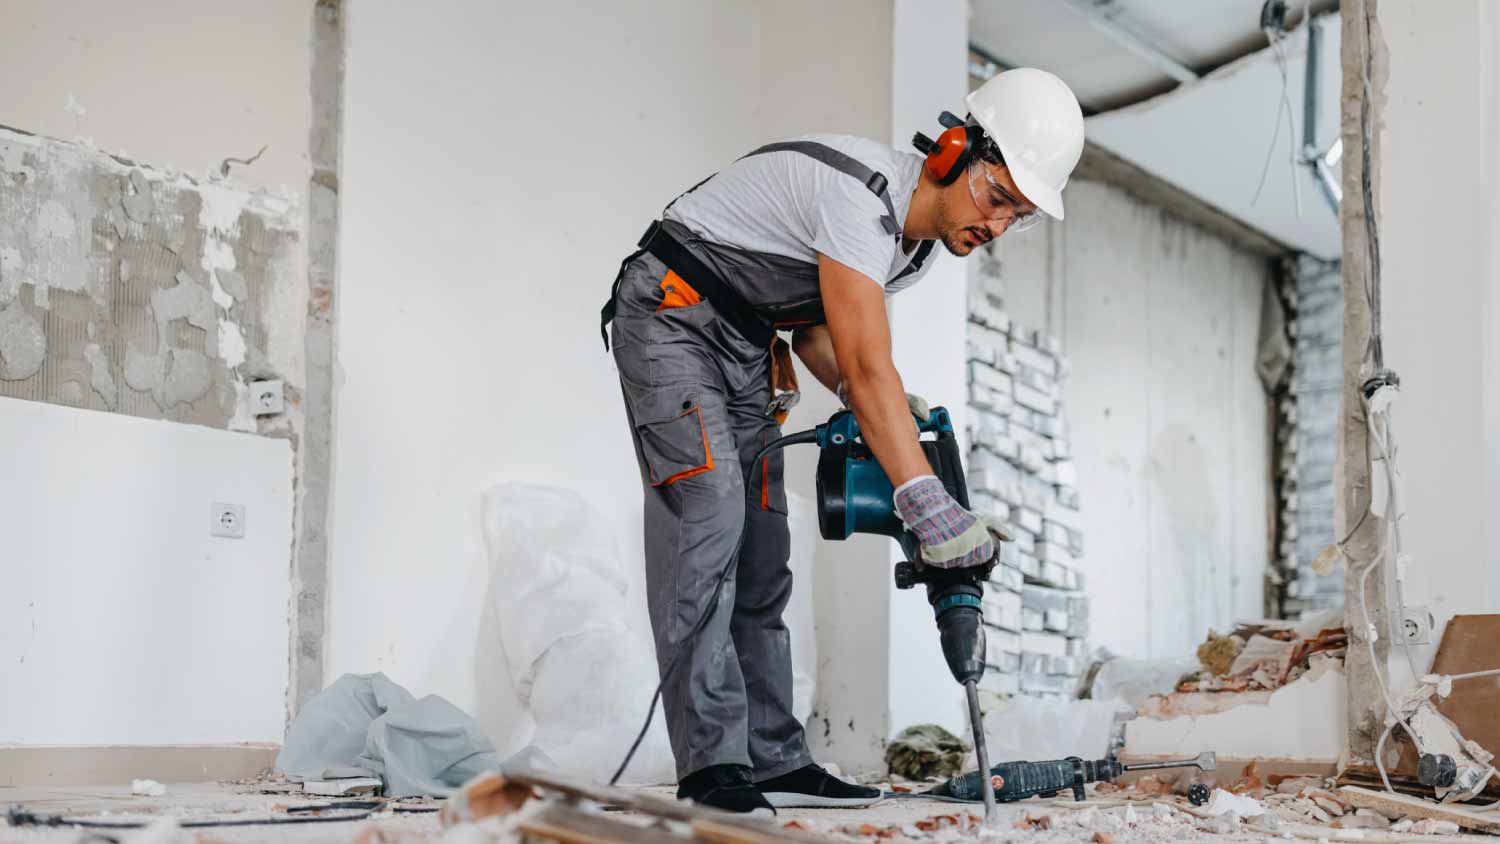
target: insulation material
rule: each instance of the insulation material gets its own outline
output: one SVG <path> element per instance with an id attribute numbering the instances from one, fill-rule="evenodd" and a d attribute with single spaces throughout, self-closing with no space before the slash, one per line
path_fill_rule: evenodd
<path id="1" fill-rule="evenodd" d="M 288 201 L 145 168 L 85 146 L 0 130 L 0 395 L 221 427 L 256 428 L 244 385 L 251 380 L 284 375 L 273 370 L 263 313 L 299 291 L 298 216 Z"/>

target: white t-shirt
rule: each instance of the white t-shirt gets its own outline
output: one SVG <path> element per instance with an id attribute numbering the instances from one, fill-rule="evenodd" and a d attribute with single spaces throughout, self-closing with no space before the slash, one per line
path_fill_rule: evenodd
<path id="1" fill-rule="evenodd" d="M 892 292 L 916 282 L 932 262 L 894 284 L 890 282 L 908 266 L 915 251 L 909 252 L 880 223 L 887 212 L 884 203 L 859 179 L 799 151 L 777 151 L 745 157 L 726 167 L 695 190 L 679 198 L 663 216 L 679 222 L 711 242 L 754 252 L 768 253 L 816 264 L 818 252 L 862 273 Z M 918 183 L 923 159 L 915 153 L 904 153 L 878 142 L 848 135 L 810 135 L 795 139 L 818 142 L 853 158 L 886 177 L 897 225 L 904 226 L 913 191 Z"/>

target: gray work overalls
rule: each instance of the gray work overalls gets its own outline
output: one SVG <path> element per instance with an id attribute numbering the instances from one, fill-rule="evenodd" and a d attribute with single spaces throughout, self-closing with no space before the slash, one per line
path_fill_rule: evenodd
<path id="1" fill-rule="evenodd" d="M 675 220 L 653 222 L 633 255 L 624 262 L 602 316 L 608 325 L 644 491 L 644 533 L 647 599 L 660 673 L 687 647 L 664 687 L 665 716 L 679 779 L 715 764 L 751 766 L 755 782 L 773 778 L 811 763 L 802 728 L 792 713 L 793 689 L 789 634 L 781 618 L 792 588 L 782 454 L 766 456 L 756 473 L 749 464 L 762 446 L 777 438 L 796 384 L 787 343 L 776 336 L 777 328 L 823 323 L 817 264 L 708 242 Z M 806 154 L 861 181 L 886 204 L 887 215 L 878 221 L 888 235 L 901 237 L 884 176 L 847 155 L 815 142 L 797 141 L 761 147 L 750 155 L 787 150 Z M 685 641 L 704 611 L 744 527 L 748 529 L 714 615 L 694 641 Z M 917 272 L 932 248 L 924 241 L 902 276 Z"/>

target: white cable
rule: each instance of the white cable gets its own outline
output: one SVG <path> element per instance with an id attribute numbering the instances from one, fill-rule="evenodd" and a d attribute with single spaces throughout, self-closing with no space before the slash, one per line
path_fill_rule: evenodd
<path id="1" fill-rule="evenodd" d="M 1407 720 L 1402 717 L 1392 698 L 1387 677 L 1383 674 L 1374 649 L 1375 636 L 1380 634 L 1370 618 L 1366 593 L 1369 574 L 1388 556 L 1391 544 L 1400 541 L 1399 526 L 1400 517 L 1394 483 L 1394 460 L 1389 438 L 1389 403 L 1377 413 L 1365 399 L 1366 432 L 1379 448 L 1384 465 L 1387 486 L 1386 519 L 1386 532 L 1382 535 L 1380 546 L 1360 571 L 1359 584 L 1360 607 L 1365 629 L 1368 655 L 1386 705 L 1388 717 L 1394 720 L 1381 735 L 1375 750 L 1375 762 L 1386 790 L 1394 794 L 1383 760 L 1383 744 L 1395 724 L 1399 723 L 1406 731 L 1419 753 L 1423 751 L 1422 742 Z M 1386 423 L 1383 429 L 1375 424 L 1378 416 Z M 1413 665 L 1414 678 L 1420 678 Z"/>
<path id="2" fill-rule="evenodd" d="M 1388 401 L 1378 413 L 1367 413 L 1370 430 L 1381 452 L 1387 484 L 1387 529 L 1391 538 L 1390 545 L 1392 568 L 1395 572 L 1395 585 L 1398 613 L 1396 628 L 1400 629 L 1399 642 L 1414 681 L 1419 680 L 1422 675 L 1417 668 L 1411 650 L 1412 646 L 1404 632 L 1404 622 L 1406 615 L 1404 597 L 1403 547 L 1401 529 L 1404 513 L 1400 507 L 1396 480 L 1397 472 L 1391 422 L 1391 406 Z"/>
<path id="3" fill-rule="evenodd" d="M 1276 109 L 1276 119 L 1255 193 L 1252 198 L 1252 205 L 1257 204 L 1265 183 L 1273 156 L 1276 140 L 1280 133 L 1282 118 L 1285 110 L 1279 102 Z M 1277 48 L 1281 35 L 1273 30 L 1268 28 L 1263 30 L 1274 55 L 1278 57 L 1278 66 L 1280 68 L 1279 55 Z M 1283 89 L 1282 94 L 1283 100 L 1285 95 L 1286 78 L 1283 72 Z"/>
<path id="4" fill-rule="evenodd" d="M 1294 208 L 1298 219 L 1302 217 L 1302 206 L 1298 165 L 1300 156 L 1299 148 L 1296 138 L 1296 129 L 1295 116 L 1289 98 L 1289 84 L 1287 62 L 1284 48 L 1279 42 L 1276 54 L 1278 68 L 1282 79 L 1281 94 L 1282 106 L 1287 114 L 1287 125 L 1289 144 L 1289 172 L 1294 198 Z"/>
<path id="5" fill-rule="evenodd" d="M 1500 675 L 1500 668 L 1453 675 L 1440 675 L 1440 679 L 1453 680 L 1460 680 L 1478 678 Z"/>

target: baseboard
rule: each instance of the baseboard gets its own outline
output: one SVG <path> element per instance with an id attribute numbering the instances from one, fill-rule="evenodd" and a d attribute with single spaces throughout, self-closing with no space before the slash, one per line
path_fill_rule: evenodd
<path id="1" fill-rule="evenodd" d="M 0 787 L 25 787 L 123 784 L 135 779 L 152 779 L 162 782 L 209 782 L 253 777 L 273 766 L 280 747 L 275 744 L 234 744 L 230 745 L 166 745 L 78 746 L 66 745 L 0 746 Z"/>

